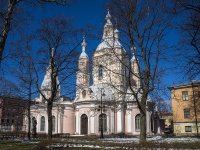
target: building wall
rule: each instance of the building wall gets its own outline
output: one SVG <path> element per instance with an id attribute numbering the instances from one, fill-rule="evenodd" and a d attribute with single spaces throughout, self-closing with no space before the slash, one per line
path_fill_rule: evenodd
<path id="1" fill-rule="evenodd" d="M 23 119 L 25 115 L 26 108 L 28 103 L 28 101 L 17 98 L 5 97 L 0 97 L 0 131 L 23 131 L 24 129 L 23 123 Z"/>
<path id="2" fill-rule="evenodd" d="M 174 123 L 174 132 L 176 136 L 192 136 L 196 135 L 197 132 L 196 123 L 192 123 L 188 122 L 189 123 Z M 191 126 L 191 132 L 186 132 L 185 127 L 187 126 Z M 198 129 L 200 132 L 200 123 L 198 123 Z"/>
<path id="3" fill-rule="evenodd" d="M 64 110 L 63 121 L 63 132 L 61 133 L 66 133 L 75 134 L 75 115 L 74 110 L 73 108 L 68 106 L 68 107 L 66 106 Z"/>
<path id="4" fill-rule="evenodd" d="M 174 133 L 177 135 L 196 135 L 197 133 L 197 128 L 200 128 L 199 125 L 200 123 L 200 99 L 199 95 L 200 89 L 200 85 L 195 83 L 193 84 L 194 83 L 186 85 L 179 86 L 175 86 L 170 88 L 171 92 L 172 100 L 173 122 L 174 128 Z M 186 91 L 188 92 L 188 98 L 186 98 L 183 96 Z M 187 115 L 188 113 L 184 115 L 184 110 L 187 109 L 188 109 L 189 113 L 189 115 Z M 198 133 L 200 130 L 200 129 L 199 129 Z"/>

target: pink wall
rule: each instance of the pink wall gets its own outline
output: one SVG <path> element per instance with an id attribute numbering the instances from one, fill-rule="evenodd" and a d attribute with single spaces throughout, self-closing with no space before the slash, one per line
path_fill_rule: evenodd
<path id="1" fill-rule="evenodd" d="M 75 116 L 74 109 L 71 107 L 66 106 L 64 111 L 63 122 L 63 133 L 67 133 L 74 134 L 75 132 Z"/>

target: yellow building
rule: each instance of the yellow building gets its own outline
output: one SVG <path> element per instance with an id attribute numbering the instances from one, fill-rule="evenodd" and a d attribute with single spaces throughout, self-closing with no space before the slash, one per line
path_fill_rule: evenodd
<path id="1" fill-rule="evenodd" d="M 175 135 L 180 136 L 186 136 L 184 135 L 193 136 L 200 135 L 200 81 L 193 80 L 191 83 L 182 85 L 176 85 L 169 87 L 169 88 L 171 92 L 172 101 L 173 121 L 174 131 Z"/>

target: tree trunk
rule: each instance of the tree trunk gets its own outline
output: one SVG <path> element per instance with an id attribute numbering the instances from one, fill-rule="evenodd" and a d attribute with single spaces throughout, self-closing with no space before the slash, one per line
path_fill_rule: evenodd
<path id="1" fill-rule="evenodd" d="M 142 142 L 146 142 L 146 122 L 147 124 L 146 119 L 146 102 L 147 98 L 146 97 L 142 97 L 140 105 L 141 106 L 140 113 L 140 144 Z"/>
<path id="2" fill-rule="evenodd" d="M 8 34 L 10 30 L 10 20 L 11 22 L 14 7 L 17 3 L 17 1 L 15 0 L 11 1 L 10 1 L 8 5 L 8 8 L 7 13 L 5 17 L 4 27 L 3 28 L 2 34 L 0 40 L 0 62 L 2 61 L 3 57 L 3 53 L 5 46 L 6 41 L 8 36 Z"/>
<path id="3" fill-rule="evenodd" d="M 47 103 L 47 108 L 48 122 L 48 139 L 51 140 L 52 138 L 52 102 L 50 99 Z"/>

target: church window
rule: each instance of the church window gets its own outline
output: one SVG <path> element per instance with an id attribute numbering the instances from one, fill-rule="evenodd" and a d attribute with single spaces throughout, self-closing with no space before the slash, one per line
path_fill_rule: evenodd
<path id="1" fill-rule="evenodd" d="M 138 114 L 137 116 L 136 114 L 135 121 L 135 129 L 136 131 L 140 131 L 140 114 Z"/>
<path id="2" fill-rule="evenodd" d="M 99 130 L 100 132 L 103 127 L 103 132 L 107 131 L 107 118 L 106 114 L 103 114 L 99 115 Z"/>
<path id="3" fill-rule="evenodd" d="M 52 132 L 55 132 L 55 116 L 52 116 Z"/>
<path id="4" fill-rule="evenodd" d="M 42 115 L 41 120 L 40 131 L 45 131 L 45 117 L 43 116 Z"/>
<path id="5" fill-rule="evenodd" d="M 86 90 L 83 90 L 82 95 L 83 98 L 87 97 L 86 96 Z"/>
<path id="6" fill-rule="evenodd" d="M 99 79 L 100 81 L 103 77 L 103 66 L 101 64 L 99 67 L 99 77 L 98 75 Z"/>
<path id="7" fill-rule="evenodd" d="M 31 122 L 31 129 L 33 129 L 33 124 L 35 120 L 35 117 L 32 117 Z"/>

